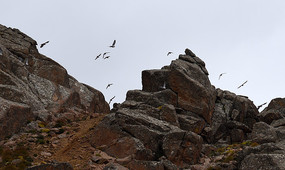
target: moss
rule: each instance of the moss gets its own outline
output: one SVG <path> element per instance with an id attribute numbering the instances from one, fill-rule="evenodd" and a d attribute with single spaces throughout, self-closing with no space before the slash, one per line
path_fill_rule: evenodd
<path id="1" fill-rule="evenodd" d="M 39 122 L 38 125 L 40 128 L 44 128 L 46 126 L 41 122 Z"/>
<path id="2" fill-rule="evenodd" d="M 163 106 L 159 106 L 159 107 L 156 108 L 160 110 L 161 110 Z"/>
<path id="3" fill-rule="evenodd" d="M 33 162 L 33 159 L 29 156 L 28 152 L 28 148 L 24 147 L 25 146 L 18 145 L 14 150 L 7 148 L 9 149 L 3 149 L 2 154 L 1 152 L 2 161 L 0 164 L 0 168 L 1 166 L 3 170 L 6 169 L 12 170 L 15 169 L 25 169 L 26 167 L 31 165 L 31 162 Z M 11 162 L 16 159 L 21 159 L 21 162 L 15 165 L 12 165 Z"/>
<path id="4" fill-rule="evenodd" d="M 44 128 L 45 129 L 41 129 L 41 132 L 47 133 L 50 132 L 50 129 Z"/>
<path id="5" fill-rule="evenodd" d="M 258 143 L 254 142 L 253 143 L 252 142 L 250 146 L 252 147 L 255 147 L 259 145 Z"/>

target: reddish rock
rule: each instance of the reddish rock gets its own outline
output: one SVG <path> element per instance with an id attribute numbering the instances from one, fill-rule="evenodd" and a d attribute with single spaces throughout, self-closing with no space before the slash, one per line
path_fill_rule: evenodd
<path id="1" fill-rule="evenodd" d="M 70 111 L 70 113 L 91 114 L 95 112 L 102 113 L 108 113 L 110 109 L 102 93 L 90 87 L 79 82 L 68 74 L 66 70 L 60 65 L 51 59 L 39 53 L 36 46 L 38 44 L 33 39 L 16 29 L 8 28 L 0 24 L 0 46 L 2 53 L 0 63 L 0 99 L 7 101 L 8 105 L 0 108 L 2 115 L 1 119 L 14 121 L 16 124 L 8 126 L 13 126 L 11 131 L 16 132 L 20 129 L 23 124 L 19 124 L 15 117 L 8 118 L 6 117 L 8 112 L 3 110 L 4 107 L 16 106 L 17 109 L 13 108 L 11 112 L 15 110 L 15 114 L 19 114 L 22 112 L 19 120 L 36 119 L 40 119 L 44 121 L 49 121 L 54 117 L 59 115 L 63 112 Z M 7 133 L 0 130 L 1 137 L 5 137 Z M 26 113 L 18 110 L 26 110 L 23 108 L 27 108 Z M 5 128 L 2 125 L 0 125 L 0 129 Z"/>

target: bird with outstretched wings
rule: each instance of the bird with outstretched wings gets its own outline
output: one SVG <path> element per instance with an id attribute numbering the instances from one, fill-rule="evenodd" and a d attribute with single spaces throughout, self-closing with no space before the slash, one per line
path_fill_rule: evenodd
<path id="1" fill-rule="evenodd" d="M 114 95 L 110 100 L 108 104 L 110 105 L 110 104 L 115 97 Z"/>
<path id="2" fill-rule="evenodd" d="M 170 56 L 168 55 L 173 54 L 173 51 L 172 53 L 171 51 L 167 53 L 167 56 Z"/>
<path id="3" fill-rule="evenodd" d="M 267 104 L 267 102 L 266 102 L 262 104 L 257 107 L 258 110 L 263 106 Z"/>
<path id="4" fill-rule="evenodd" d="M 96 56 L 95 60 L 96 60 L 102 55 L 100 54 L 97 56 Z"/>
<path id="5" fill-rule="evenodd" d="M 225 74 L 227 73 L 221 73 L 219 76 L 219 81 L 221 77 Z"/>
<path id="6" fill-rule="evenodd" d="M 112 45 L 108 47 L 115 48 L 116 40 L 114 40 Z"/>
<path id="7" fill-rule="evenodd" d="M 112 85 L 114 84 L 111 83 L 107 85 L 106 89 L 107 89 Z"/>
<path id="8" fill-rule="evenodd" d="M 241 84 L 238 88 L 238 89 L 245 85 L 248 81 L 245 81 L 245 82 Z"/>
<path id="9" fill-rule="evenodd" d="M 48 43 L 50 42 L 48 41 L 45 42 L 40 45 L 40 49 L 41 48 L 47 44 Z"/>

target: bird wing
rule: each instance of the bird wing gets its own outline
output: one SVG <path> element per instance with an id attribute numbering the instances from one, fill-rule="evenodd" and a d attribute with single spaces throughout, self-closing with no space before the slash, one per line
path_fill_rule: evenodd
<path id="1" fill-rule="evenodd" d="M 114 40 L 112 46 L 115 46 L 116 42 L 116 40 Z"/>

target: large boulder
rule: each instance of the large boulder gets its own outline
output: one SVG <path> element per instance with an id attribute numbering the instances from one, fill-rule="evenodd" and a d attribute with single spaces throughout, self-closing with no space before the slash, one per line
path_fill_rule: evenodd
<path id="1" fill-rule="evenodd" d="M 273 99 L 269 104 L 267 108 L 266 108 L 259 114 L 260 120 L 266 122 L 267 124 L 271 124 L 274 120 L 277 120 L 285 117 L 285 98 L 275 98 L 277 99 Z"/>
<path id="2" fill-rule="evenodd" d="M 251 100 L 250 100 L 245 96 L 240 96 L 235 94 L 228 91 L 224 91 L 220 89 L 216 89 L 217 97 L 215 105 L 215 109 L 213 113 L 212 120 L 212 124 L 204 129 L 203 134 L 206 140 L 211 143 L 215 143 L 220 140 L 224 140 L 228 143 L 242 142 L 243 140 L 247 138 L 247 134 L 251 132 L 254 124 L 258 121 L 258 111 L 256 107 Z"/>
<path id="3" fill-rule="evenodd" d="M 92 113 L 96 112 L 101 113 L 109 113 L 109 106 L 105 100 L 103 94 L 97 90 L 89 86 L 80 83 L 67 73 L 66 69 L 51 59 L 39 53 L 36 46 L 37 42 L 17 29 L 8 28 L 0 24 L 0 47 L 1 51 L 0 58 L 0 101 L 1 105 L 0 112 L 1 113 L 0 122 L 6 122 L 1 124 L 0 125 L 0 140 L 20 130 L 20 129 L 27 121 L 31 121 L 35 119 L 39 119 L 43 121 L 48 121 L 57 118 L 59 113 L 70 112 L 84 114 Z"/>

